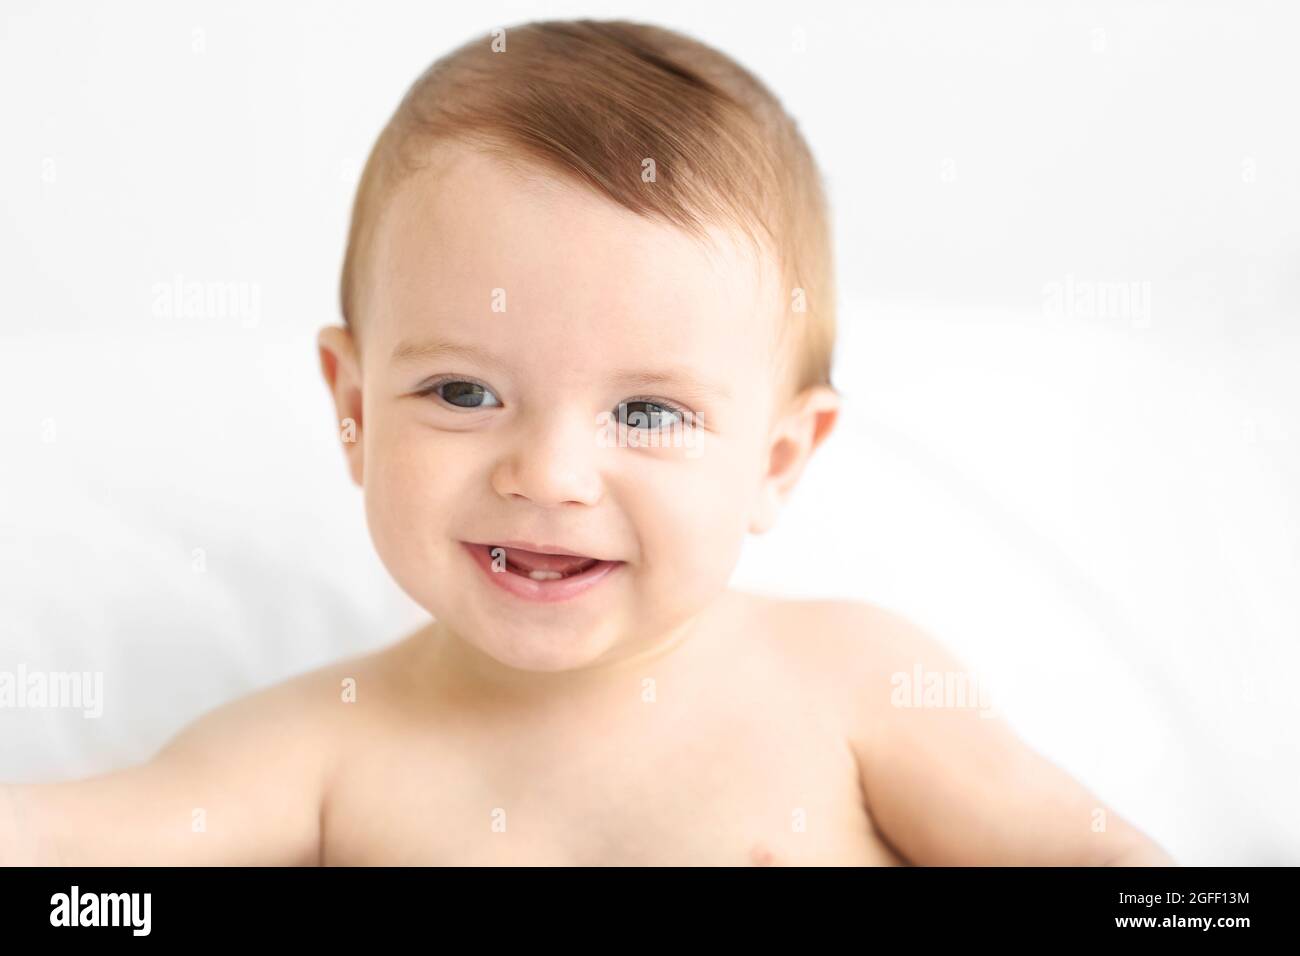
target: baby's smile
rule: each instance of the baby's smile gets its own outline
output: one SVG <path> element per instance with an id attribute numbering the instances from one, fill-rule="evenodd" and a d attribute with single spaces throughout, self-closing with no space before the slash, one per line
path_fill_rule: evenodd
<path id="1" fill-rule="evenodd" d="M 528 548 L 491 544 L 462 542 L 475 565 L 483 569 L 491 583 L 509 595 L 529 601 L 550 602 L 569 601 L 587 593 L 610 578 L 626 562 L 601 559 L 573 553 L 558 553 L 557 547 L 532 545 Z"/>

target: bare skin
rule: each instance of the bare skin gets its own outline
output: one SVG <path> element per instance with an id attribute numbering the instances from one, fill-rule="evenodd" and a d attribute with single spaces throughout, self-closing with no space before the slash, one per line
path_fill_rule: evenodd
<path id="1" fill-rule="evenodd" d="M 0 788 L 0 861 L 10 864 L 529 865 L 1169 865 L 1172 859 L 1112 811 L 1102 833 L 1092 826 L 1102 802 L 1011 734 L 1000 720 L 953 708 L 919 711 L 890 705 L 889 676 L 921 660 L 930 669 L 961 668 L 940 647 L 891 614 L 853 602 L 786 602 L 728 590 L 682 641 L 584 678 L 555 674 L 560 695 L 500 686 L 471 649 L 432 625 L 379 652 L 331 665 L 219 708 L 183 732 L 151 762 L 86 780 Z"/>
<path id="2" fill-rule="evenodd" d="M 358 863 L 439 861 L 472 864 L 677 864 L 768 865 L 776 863 L 871 865 L 898 861 L 874 832 L 863 803 L 855 761 L 845 743 L 841 719 L 807 658 L 782 652 L 781 641 L 755 611 L 762 600 L 729 592 L 706 624 L 677 647 L 621 663 L 590 686 L 569 680 L 552 696 L 496 689 L 481 679 L 465 679 L 454 659 L 460 647 L 430 631 L 393 648 L 393 670 L 429 676 L 406 689 L 414 699 L 406 734 L 390 727 L 357 724 L 344 770 L 334 779 L 324 823 L 325 860 Z M 409 768 L 389 785 L 392 815 L 366 813 L 374 798 L 373 781 L 391 767 Z M 412 748 L 429 749 L 438 758 L 412 768 L 404 755 Z M 448 769 L 460 785 L 444 785 Z M 413 829 L 410 822 L 422 816 L 428 824 Z M 801 679 L 787 682 L 795 667 Z"/>

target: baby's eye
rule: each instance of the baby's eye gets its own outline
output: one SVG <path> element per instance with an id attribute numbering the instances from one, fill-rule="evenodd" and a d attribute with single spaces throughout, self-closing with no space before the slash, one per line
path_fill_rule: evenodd
<path id="1" fill-rule="evenodd" d="M 421 394 L 436 394 L 449 404 L 464 408 L 476 409 L 497 406 L 501 404 L 490 390 L 478 383 L 464 380 L 447 380 L 430 385 L 421 391 Z"/>
<path id="2" fill-rule="evenodd" d="M 621 424 L 632 428 L 656 430 L 668 427 L 674 427 L 682 422 L 684 418 L 683 411 L 671 405 L 644 400 L 635 400 L 621 403 L 618 407 L 618 419 Z"/>

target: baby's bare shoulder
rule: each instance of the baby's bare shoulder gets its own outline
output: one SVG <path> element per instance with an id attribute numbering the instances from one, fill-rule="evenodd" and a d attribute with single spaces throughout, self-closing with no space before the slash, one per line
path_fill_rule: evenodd
<path id="1" fill-rule="evenodd" d="M 798 658 L 804 663 L 825 672 L 828 678 L 838 683 L 853 684 L 863 679 L 893 673 L 903 661 L 910 668 L 918 654 L 929 661 L 953 663 L 953 658 L 940 643 L 915 624 L 897 612 L 865 601 L 837 598 L 815 599 L 789 599 L 745 593 L 747 617 L 758 623 L 776 650 L 788 658 Z"/>
<path id="2" fill-rule="evenodd" d="M 353 747 L 372 745 L 377 736 L 388 736 L 399 722 L 411 719 L 418 693 L 412 684 L 416 671 L 411 660 L 412 642 L 408 640 L 340 658 L 299 674 L 225 706 L 229 713 L 218 718 L 224 723 L 241 723 L 262 736 L 273 735 L 297 752 L 296 763 L 311 773 L 312 788 L 318 788 L 322 801 Z"/>
<path id="3" fill-rule="evenodd" d="M 394 680 L 396 669 L 393 660 L 396 645 L 345 657 L 283 679 L 278 682 L 237 697 L 205 713 L 189 725 L 160 752 L 160 757 L 179 745 L 191 746 L 197 737 L 209 733 L 227 738 L 233 735 L 268 744 L 281 741 L 285 748 L 311 754 L 317 760 L 325 760 L 339 730 L 349 719 L 349 707 L 367 696 L 381 701 L 391 697 L 383 689 Z"/>
<path id="4" fill-rule="evenodd" d="M 847 737 L 860 741 L 875 737 L 888 738 L 900 713 L 895 704 L 899 675 L 914 675 L 918 666 L 923 673 L 968 674 L 971 669 L 929 632 L 897 611 L 865 601 L 838 598 L 799 600 L 749 596 L 749 616 L 764 633 L 782 673 L 822 706 L 835 708 Z"/>
<path id="5" fill-rule="evenodd" d="M 863 793 L 875 826 L 901 855 L 913 863 L 944 865 L 1093 865 L 1125 858 L 1167 863 L 1167 855 L 1065 771 L 1026 744 L 997 713 L 978 673 L 922 628 L 896 612 L 863 601 L 827 600 L 768 603 L 764 610 L 785 653 L 805 663 L 823 700 L 841 704 L 846 740 L 858 764 Z M 942 680 L 943 695 L 928 693 L 936 677 Z M 1100 817 L 1108 822 L 1099 832 L 1095 825 Z M 915 693 L 918 676 L 926 693 Z M 949 695 L 948 686 L 963 689 Z"/>

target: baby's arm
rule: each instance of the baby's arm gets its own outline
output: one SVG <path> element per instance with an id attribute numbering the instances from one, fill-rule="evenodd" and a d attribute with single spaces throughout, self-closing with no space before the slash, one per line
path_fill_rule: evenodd
<path id="1" fill-rule="evenodd" d="M 921 865 L 1177 865 L 1160 847 L 1061 769 L 1023 743 L 1000 718 L 977 707 L 899 707 L 891 697 L 902 684 L 893 675 L 904 674 L 914 683 L 917 662 L 923 674 L 977 676 L 931 639 L 897 616 L 863 605 L 850 605 L 842 621 L 852 636 L 855 682 L 851 747 L 857 759 L 868 809 L 880 833 L 911 863 Z"/>
<path id="2" fill-rule="evenodd" d="M 0 786 L 0 865 L 313 865 L 318 862 L 324 750 L 320 728 L 312 726 L 312 682 L 298 679 L 226 704 L 195 720 L 146 763 L 75 781 Z"/>

